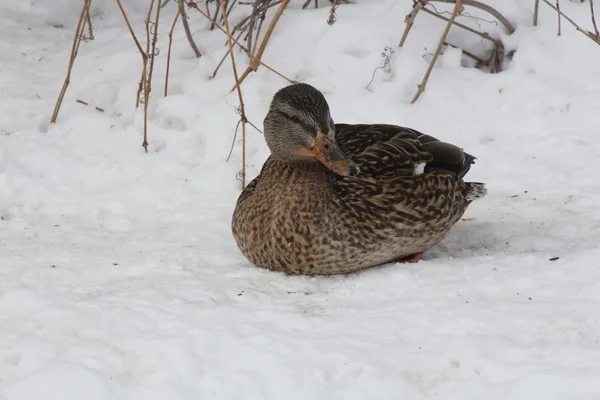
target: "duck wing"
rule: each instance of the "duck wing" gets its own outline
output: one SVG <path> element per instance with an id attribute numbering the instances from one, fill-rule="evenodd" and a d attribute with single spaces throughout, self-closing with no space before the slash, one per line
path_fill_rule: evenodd
<path id="1" fill-rule="evenodd" d="M 474 157 L 453 144 L 447 143 L 413 129 L 394 125 L 380 124 L 335 124 L 336 140 L 342 151 L 360 167 L 361 175 L 382 180 L 414 176 L 416 175 L 416 166 L 426 162 L 424 172 L 434 172 L 452 174 L 458 179 L 462 179 L 469 170 L 475 159 Z"/>

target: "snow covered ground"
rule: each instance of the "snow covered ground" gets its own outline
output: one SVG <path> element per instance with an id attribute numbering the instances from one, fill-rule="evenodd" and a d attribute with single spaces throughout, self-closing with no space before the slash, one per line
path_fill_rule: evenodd
<path id="1" fill-rule="evenodd" d="M 347 276 L 294 277 L 253 268 L 240 254 L 230 233 L 230 217 L 239 192 L 240 143 L 226 163 L 236 121 L 237 95 L 229 92 L 234 80 L 227 61 L 214 80 L 207 79 L 225 52 L 224 36 L 192 11 L 189 20 L 204 57 L 195 59 L 180 27 L 175 29 L 169 97 L 162 97 L 168 27 L 174 15 L 174 3 L 163 10 L 152 100 L 149 106 L 149 155 L 141 150 L 142 112 L 134 108 L 141 61 L 113 1 L 95 2 L 92 15 L 96 39 L 82 45 L 57 124 L 48 124 L 65 72 L 81 1 L 0 1 L 0 400 L 358 399 L 428 399 L 590 400 L 600 398 L 600 223 L 600 47 L 564 23 L 562 36 L 556 37 L 556 14 L 542 4 L 539 28 L 531 27 L 533 0 L 491 1 L 518 27 L 513 36 L 503 38 L 508 48 L 517 50 L 506 71 L 495 76 L 462 66 L 454 51 L 442 56 L 419 103 L 409 104 L 443 28 L 442 21 L 420 14 L 403 50 L 397 48 L 410 1 L 359 0 L 358 4 L 339 6 L 335 25 L 326 25 L 329 7 L 301 10 L 302 0 L 293 1 L 274 33 L 263 61 L 291 78 L 313 84 L 325 93 L 337 122 L 385 122 L 410 126 L 457 144 L 479 158 L 467 178 L 488 183 L 489 196 L 473 204 L 448 238 L 415 265 L 390 265 Z M 260 128 L 273 93 L 287 83 L 263 67 L 243 83 L 248 118 Z M 248 178 L 254 178 L 269 153 L 261 134 L 248 128 Z M 563 10 L 589 29 L 589 3 L 564 2 Z M 479 51 L 482 45 L 471 35 L 453 29 L 448 41 Z M 146 2 L 124 1 L 139 36 Z M 378 70 L 371 86 L 365 89 L 386 45 L 395 50 L 389 70 Z M 482 22 L 482 28 L 501 33 L 501 28 Z M 237 52 L 240 69 L 248 60 Z"/>

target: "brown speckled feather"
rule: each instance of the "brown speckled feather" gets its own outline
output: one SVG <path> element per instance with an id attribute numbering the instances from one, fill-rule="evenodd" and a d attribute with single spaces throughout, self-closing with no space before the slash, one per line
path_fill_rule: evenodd
<path id="1" fill-rule="evenodd" d="M 471 201 L 486 194 L 482 184 L 464 182 L 462 178 L 470 168 L 474 158 L 457 147 L 411 129 L 390 125 L 357 125 L 335 124 L 337 143 L 346 155 L 358 165 L 360 172 L 356 177 L 339 176 L 317 161 L 293 162 L 278 160 L 272 156 L 267 159 L 260 174 L 245 189 L 239 197 L 232 221 L 233 234 L 243 254 L 257 266 L 294 274 L 333 274 L 350 272 L 392 261 L 430 248 L 440 242 L 465 211 Z M 415 165 L 427 163 L 424 172 L 418 176 L 415 172 Z"/>

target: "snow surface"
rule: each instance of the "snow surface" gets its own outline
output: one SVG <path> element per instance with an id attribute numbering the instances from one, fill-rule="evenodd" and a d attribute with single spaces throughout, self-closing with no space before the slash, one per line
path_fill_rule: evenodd
<path id="1" fill-rule="evenodd" d="M 230 161 L 226 162 L 236 122 L 237 94 L 229 92 L 233 79 L 228 60 L 213 81 L 207 79 L 225 52 L 224 36 L 192 11 L 189 19 L 203 57 L 195 59 L 179 26 L 174 35 L 169 97 L 162 97 L 168 27 L 174 15 L 174 3 L 164 7 L 149 117 L 150 154 L 141 150 L 142 112 L 134 107 L 141 61 L 113 1 L 95 2 L 92 13 L 96 40 L 82 44 L 57 124 L 48 124 L 64 76 L 81 0 L 25 1 L 0 0 L 0 396 L 1 400 L 332 399 L 428 399 L 590 400 L 600 398 L 600 146 L 597 141 L 600 124 L 600 48 L 563 21 L 562 36 L 556 37 L 556 15 L 542 3 L 539 28 L 531 27 L 533 1 L 491 0 L 518 28 L 512 37 L 502 36 L 508 49 L 518 50 L 504 72 L 493 76 L 461 65 L 460 54 L 452 50 L 441 58 L 419 103 L 409 105 L 444 23 L 420 14 L 403 50 L 397 47 L 410 1 L 370 0 L 339 6 L 335 25 L 326 25 L 329 6 L 300 10 L 302 1 L 294 0 L 278 25 L 263 60 L 291 78 L 313 84 L 325 93 L 337 122 L 385 122 L 410 126 L 461 146 L 479 158 L 467 178 L 488 183 L 489 196 L 474 203 L 446 240 L 415 265 L 389 265 L 346 276 L 294 277 L 258 269 L 242 258 L 230 233 L 230 217 L 239 192 L 240 147 L 239 136 Z M 262 67 L 242 84 L 249 119 L 260 128 L 273 93 L 287 83 Z M 248 178 L 254 178 L 269 153 L 261 134 L 248 128 Z M 453 28 L 448 41 L 481 53 L 484 44 L 468 33 Z M 588 3 L 564 3 L 562 8 L 584 27 L 590 28 Z M 123 1 L 140 38 L 146 2 Z M 396 51 L 388 67 L 377 71 L 371 85 L 366 89 L 386 45 Z M 481 27 L 501 35 L 502 29 L 481 21 Z M 241 69 L 248 59 L 236 52 Z"/>

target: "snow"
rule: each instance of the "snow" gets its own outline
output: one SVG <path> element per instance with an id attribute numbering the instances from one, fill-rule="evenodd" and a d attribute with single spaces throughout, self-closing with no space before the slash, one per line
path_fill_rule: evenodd
<path id="1" fill-rule="evenodd" d="M 95 2 L 92 12 L 96 40 L 82 44 L 58 121 L 48 124 L 64 76 L 81 2 L 73 0 L 15 2 L 0 0 L 0 400 L 201 399 L 551 399 L 588 400 L 600 398 L 600 179 L 598 46 L 563 21 L 563 35 L 556 37 L 556 15 L 542 3 L 539 28 L 531 27 L 533 2 L 491 0 L 518 28 L 510 37 L 498 27 L 480 21 L 482 27 L 502 36 L 508 50 L 518 50 L 504 72 L 493 76 L 461 65 L 460 53 L 453 49 L 442 56 L 419 102 L 410 104 L 444 24 L 430 16 L 419 15 L 403 49 L 397 48 L 410 2 L 367 0 L 338 7 L 336 24 L 326 25 L 329 7 L 300 9 L 302 1 L 293 1 L 274 33 L 263 60 L 290 78 L 310 83 L 326 93 L 335 122 L 385 122 L 410 126 L 456 144 L 478 157 L 467 179 L 488 183 L 489 196 L 474 203 L 444 242 L 426 253 L 420 264 L 389 265 L 346 276 L 294 277 L 255 268 L 240 255 L 230 232 L 230 218 L 239 192 L 240 146 L 238 137 L 230 162 L 226 162 L 237 118 L 238 101 L 228 60 L 213 80 L 207 79 L 225 52 L 224 36 L 190 11 L 190 23 L 203 58 L 195 59 L 180 26 L 174 33 L 169 97 L 162 97 L 167 43 L 166 29 L 174 16 L 174 4 L 164 7 L 149 116 L 149 155 L 141 149 L 143 114 L 134 108 L 141 61 L 114 2 Z M 242 84 L 248 118 L 260 128 L 272 95 L 287 82 L 262 67 Z M 255 177 L 269 153 L 261 134 L 248 127 L 248 179 Z M 560 6 L 582 26 L 590 28 L 588 3 L 568 2 Z M 453 29 L 447 41 L 481 53 L 484 45 L 470 34 Z M 146 4 L 124 2 L 136 31 L 141 35 Z M 372 84 L 366 89 L 386 45 L 396 51 L 387 68 L 377 70 Z M 240 70 L 248 60 L 236 51 Z"/>

